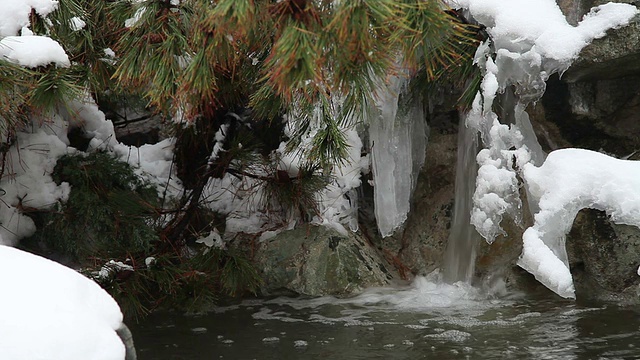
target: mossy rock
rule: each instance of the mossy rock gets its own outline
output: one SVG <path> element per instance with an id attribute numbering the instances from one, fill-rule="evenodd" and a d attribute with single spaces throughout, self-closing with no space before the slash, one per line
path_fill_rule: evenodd
<path id="1" fill-rule="evenodd" d="M 309 225 L 283 232 L 272 238 L 261 243 L 255 257 L 255 261 L 263 279 L 262 293 L 265 295 L 278 294 L 285 292 L 314 296 L 330 295 L 345 296 L 355 294 L 368 287 L 383 286 L 388 284 L 393 277 L 386 262 L 370 244 L 357 233 L 350 233 L 346 236 L 328 228 Z"/>

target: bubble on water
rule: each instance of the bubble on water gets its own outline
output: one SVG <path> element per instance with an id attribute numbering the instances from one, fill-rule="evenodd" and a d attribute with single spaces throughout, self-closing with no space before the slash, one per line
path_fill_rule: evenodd
<path id="1" fill-rule="evenodd" d="M 225 344 L 229 345 L 234 343 L 234 341 L 230 339 L 226 339 L 222 340 L 222 343 Z"/>
<path id="2" fill-rule="evenodd" d="M 224 339 L 224 336 L 222 335 L 217 335 L 217 339 L 220 340 Z"/>
<path id="3" fill-rule="evenodd" d="M 207 328 L 203 327 L 202 327 L 191 328 L 191 332 L 195 334 L 202 334 L 207 332 Z"/>
<path id="4" fill-rule="evenodd" d="M 266 343 L 270 343 L 279 342 L 280 340 L 280 338 L 276 337 L 266 337 L 262 339 L 262 342 Z"/>
<path id="5" fill-rule="evenodd" d="M 403 345 L 408 346 L 413 346 L 414 344 L 415 343 L 409 340 L 403 340 L 402 343 Z"/>
<path id="6" fill-rule="evenodd" d="M 395 347 L 395 344 L 386 344 L 382 346 L 384 347 L 383 348 L 387 349 L 391 349 Z"/>

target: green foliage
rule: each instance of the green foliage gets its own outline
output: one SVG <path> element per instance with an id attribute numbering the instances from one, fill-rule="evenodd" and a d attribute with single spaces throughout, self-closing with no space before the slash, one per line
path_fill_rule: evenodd
<path id="1" fill-rule="evenodd" d="M 298 129 L 307 127 L 315 107 L 340 102 L 342 106 L 323 113 L 322 126 L 308 155 L 323 165 L 342 161 L 346 155 L 344 137 L 336 132 L 337 126 L 360 121 L 371 105 L 378 88 L 392 75 L 412 77 L 421 72 L 431 81 L 439 77 L 444 69 L 452 68 L 467 58 L 467 44 L 474 44 L 465 25 L 443 11 L 441 3 L 436 0 L 374 0 L 340 1 L 285 0 L 276 2 L 268 0 L 225 0 L 214 3 L 204 0 L 185 0 L 174 6 L 163 0 L 147 0 L 133 4 L 127 1 L 116 1 L 113 12 L 120 21 L 137 16 L 139 20 L 119 37 L 118 48 L 122 56 L 114 76 L 121 85 L 135 88 L 145 93 L 151 104 L 174 113 L 180 109 L 188 119 L 215 118 L 218 110 L 249 105 L 263 121 L 269 121 L 285 112 L 299 115 Z"/>
<path id="2" fill-rule="evenodd" d="M 318 167 L 307 164 L 299 169 L 297 176 L 291 177 L 287 171 L 279 170 L 273 170 L 274 176 L 271 178 L 264 178 L 263 185 L 264 191 L 263 202 L 268 209 L 276 206 L 290 213 L 297 213 L 301 215 L 303 219 L 308 215 L 318 215 L 318 210 L 317 195 L 321 191 L 330 183 L 330 178 L 319 173 Z"/>
<path id="3" fill-rule="evenodd" d="M 119 161 L 108 153 L 97 152 L 86 156 L 80 155 L 68 155 L 59 159 L 53 174 L 54 179 L 57 183 L 68 182 L 72 190 L 67 202 L 59 206 L 57 210 L 43 213 L 40 220 L 42 223 L 32 240 L 41 241 L 49 248 L 71 256 L 76 260 L 82 260 L 91 257 L 114 258 L 125 258 L 129 254 L 148 253 L 159 238 L 154 224 L 157 214 L 155 210 L 158 200 L 155 188 L 141 181 L 127 164 Z"/>
<path id="4" fill-rule="evenodd" d="M 123 271 L 115 274 L 109 279 L 97 279 L 118 302 L 128 318 L 140 319 L 151 311 L 162 308 L 185 310 L 191 312 L 199 312 L 215 303 L 222 296 L 235 296 L 250 292 L 255 292 L 260 284 L 261 278 L 250 262 L 243 256 L 232 251 L 219 249 L 211 249 L 204 247 L 196 251 L 195 255 L 164 254 L 155 256 L 147 267 L 143 262 L 136 266 L 134 272 Z"/>
<path id="5" fill-rule="evenodd" d="M 35 235 L 23 241 L 21 245 L 37 252 L 47 251 L 71 260 L 84 269 L 84 273 L 98 282 L 117 300 L 127 317 L 139 319 L 152 310 L 159 308 L 179 308 L 194 311 L 200 310 L 212 304 L 220 295 L 233 296 L 249 291 L 255 291 L 260 282 L 260 278 L 255 269 L 247 259 L 232 251 L 198 246 L 190 249 L 171 247 L 163 235 L 162 228 L 156 225 L 158 199 L 156 189 L 141 180 L 126 163 L 119 161 L 108 153 L 98 152 L 87 155 L 67 155 L 58 160 L 53 176 L 56 183 L 67 182 L 72 188 L 68 201 L 52 211 L 29 213 L 40 225 Z M 133 270 L 123 270 L 108 264 L 111 259 L 126 260 Z M 146 259 L 151 257 L 155 259 L 147 266 Z"/>

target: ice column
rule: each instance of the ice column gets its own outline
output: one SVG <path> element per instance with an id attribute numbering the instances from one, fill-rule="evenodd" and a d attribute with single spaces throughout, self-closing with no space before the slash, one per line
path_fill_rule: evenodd
<path id="1" fill-rule="evenodd" d="M 424 112 L 421 104 L 417 101 L 406 108 L 399 106 L 399 99 L 402 88 L 402 80 L 393 77 L 388 86 L 383 87 L 378 93 L 375 107 L 369 115 L 369 138 L 372 157 L 372 167 L 374 182 L 374 196 L 375 214 L 378 228 L 382 236 L 389 236 L 405 222 L 410 208 L 410 199 L 416 184 L 417 177 L 425 159 L 425 152 L 427 139 Z"/>

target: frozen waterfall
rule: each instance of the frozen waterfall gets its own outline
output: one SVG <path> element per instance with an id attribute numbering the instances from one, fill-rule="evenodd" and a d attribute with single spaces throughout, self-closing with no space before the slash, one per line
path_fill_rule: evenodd
<path id="1" fill-rule="evenodd" d="M 563 297 L 574 297 L 573 283 L 566 256 L 563 232 L 549 231 L 543 222 L 548 218 L 539 214 L 546 209 L 547 189 L 528 189 L 535 182 L 532 174 L 540 173 L 533 170 L 544 162 L 544 156 L 525 110 L 528 104 L 539 99 L 544 92 L 547 80 L 551 74 L 564 72 L 582 49 L 594 39 L 604 36 L 607 30 L 625 25 L 639 12 L 633 5 L 609 3 L 593 8 L 576 27 L 571 26 L 554 0 L 529 1 L 525 0 L 449 0 L 450 4 L 465 8 L 476 21 L 485 26 L 490 38 L 479 47 L 475 59 L 483 74 L 481 88 L 467 117 L 466 125 L 477 130 L 481 135 L 483 146 L 476 158 L 479 166 L 470 221 L 489 244 L 499 235 L 505 233 L 500 224 L 506 214 L 518 220 L 522 205 L 519 194 L 520 182 L 523 180 L 533 202 L 530 206 L 535 215 L 535 225 L 525 232 L 523 253 L 518 264 L 531 273 L 542 283 Z M 503 112 L 499 115 L 494 111 L 494 100 L 502 97 Z"/>
<path id="2" fill-rule="evenodd" d="M 369 139 L 372 157 L 372 166 L 374 182 L 374 195 L 375 215 L 379 231 L 383 237 L 391 236 L 404 222 L 410 209 L 410 199 L 416 184 L 417 176 L 424 162 L 427 139 L 424 111 L 421 103 L 416 101 L 405 107 L 401 105 L 400 97 L 402 90 L 402 80 L 394 77 L 388 86 L 382 88 L 377 95 L 376 105 L 369 117 Z"/>

